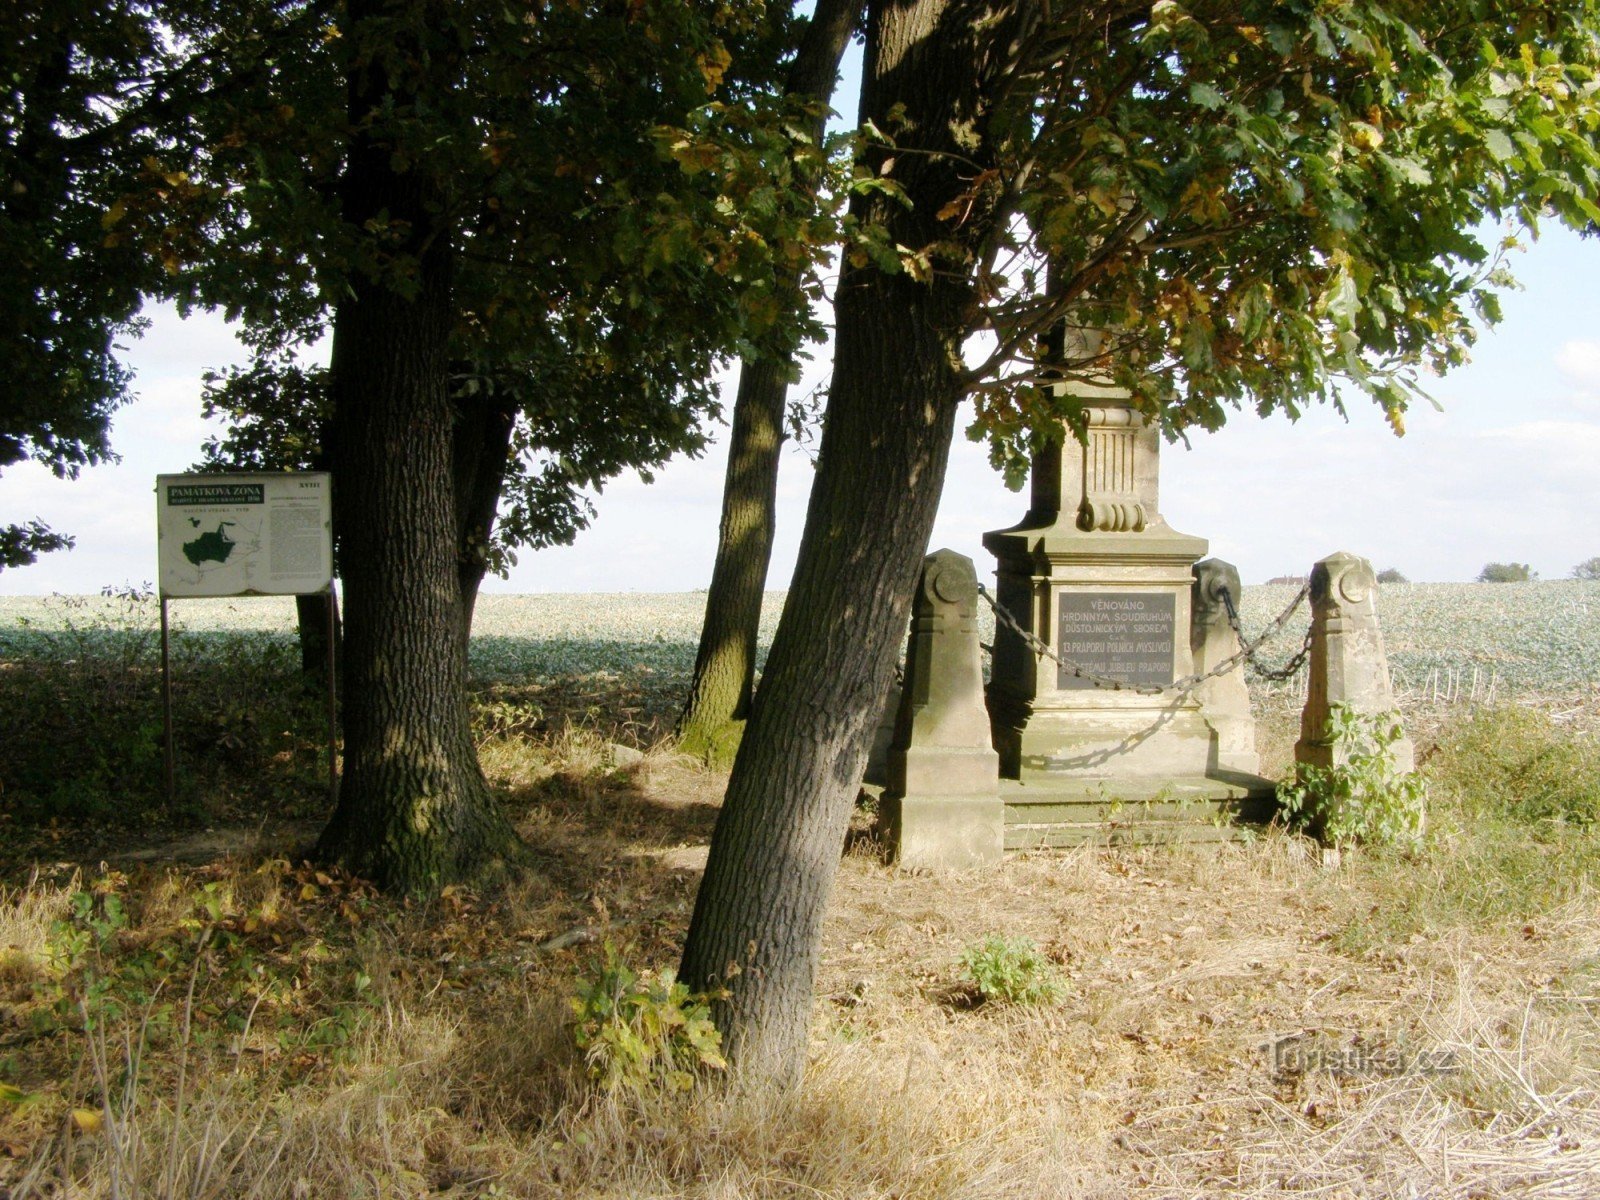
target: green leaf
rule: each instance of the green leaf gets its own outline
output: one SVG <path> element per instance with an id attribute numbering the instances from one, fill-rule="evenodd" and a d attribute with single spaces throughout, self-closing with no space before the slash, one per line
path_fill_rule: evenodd
<path id="1" fill-rule="evenodd" d="M 1516 150 L 1514 144 L 1510 136 L 1500 129 L 1489 129 L 1484 136 L 1484 144 L 1494 158 L 1500 162 L 1507 162 L 1516 156 Z"/>

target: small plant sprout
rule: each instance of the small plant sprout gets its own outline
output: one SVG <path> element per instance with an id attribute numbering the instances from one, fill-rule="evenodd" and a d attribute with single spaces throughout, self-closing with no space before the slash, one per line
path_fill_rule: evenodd
<path id="1" fill-rule="evenodd" d="M 1061 993 L 1063 985 L 1059 972 L 1033 940 L 1024 937 L 1010 938 L 993 935 L 964 952 L 960 961 L 964 978 L 974 984 L 984 1002 L 1023 1005 L 1043 1004 L 1054 1001 Z"/>

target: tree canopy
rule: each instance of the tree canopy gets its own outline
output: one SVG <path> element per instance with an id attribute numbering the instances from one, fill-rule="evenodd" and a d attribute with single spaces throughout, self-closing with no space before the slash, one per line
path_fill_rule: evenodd
<path id="1" fill-rule="evenodd" d="M 1239 408 L 1295 414 L 1312 401 L 1341 405 L 1341 381 L 1369 394 L 1401 433 L 1407 405 L 1423 395 L 1420 376 L 1463 363 L 1481 325 L 1499 320 L 1496 290 L 1509 284 L 1502 252 L 1549 216 L 1579 227 L 1597 216 L 1596 14 L 1591 3 L 1441 5 L 1370 0 L 1129 4 L 1112 1 L 1039 11 L 1018 70 L 998 98 L 993 126 L 1000 159 L 940 214 L 951 232 L 993 213 L 972 274 L 976 327 L 991 331 L 997 346 L 968 376 L 998 461 L 1019 479 L 1031 440 L 1077 409 L 1040 383 L 1064 375 L 1112 380 L 1173 433 L 1193 425 L 1214 430 Z M 1043 335 L 1063 320 L 1108 334 L 1092 356 L 1053 357 Z M 941 244 L 899 248 L 905 270 L 941 269 Z"/>
<path id="2" fill-rule="evenodd" d="M 772 93 L 794 30 L 786 6 L 619 4 L 591 6 L 461 6 L 427 13 L 432 37 L 451 54 L 437 95 L 383 132 L 398 159 L 425 168 L 439 183 L 438 209 L 453 237 L 451 388 L 469 429 L 486 418 L 491 441 L 480 450 L 491 490 L 487 514 L 463 531 L 463 552 L 490 569 L 513 560 L 516 546 L 568 542 L 593 516 L 587 493 L 625 469 L 648 473 L 676 453 L 697 453 L 706 445 L 705 420 L 720 410 L 710 379 L 722 356 L 748 348 L 785 352 L 815 325 L 787 299 L 791 273 L 822 255 L 832 227 L 809 188 L 790 185 L 814 173 L 818 139 L 792 139 L 787 128 L 809 115 Z M 205 33 L 232 81 L 215 104 L 207 102 L 181 172 L 185 184 L 123 207 L 129 235 L 171 253 L 173 289 L 188 303 L 218 304 L 243 320 L 261 355 L 250 369 L 214 383 L 212 409 L 248 426 L 253 403 L 273 422 L 284 407 L 267 394 L 279 370 L 285 395 L 305 402 L 326 377 L 286 367 L 281 351 L 322 333 L 348 272 L 382 251 L 383 238 L 340 222 L 336 196 L 348 134 L 339 105 L 345 37 L 339 9 L 271 7 L 244 45 L 221 26 Z M 216 444 L 225 457 L 249 456 L 253 433 L 243 431 Z M 295 437 L 315 441 L 315 404 Z M 283 46 L 313 33 L 306 54 L 284 55 Z M 395 262 L 399 282 L 412 267 Z"/>
<path id="3" fill-rule="evenodd" d="M 105 238 L 104 218 L 142 169 L 141 159 L 156 143 L 148 128 L 126 126 L 121 118 L 128 105 L 157 102 L 141 95 L 142 84 L 167 61 L 168 49 L 149 6 L 129 0 L 65 0 L 53 5 L 9 5 L 0 20 L 0 238 L 0 360 L 6 364 L 8 392 L 0 411 L 0 471 L 26 459 L 42 463 L 60 477 L 74 477 L 81 467 L 110 458 L 108 432 L 111 413 L 128 398 L 129 374 L 116 360 L 116 338 L 135 334 L 141 296 L 160 271 L 142 255 Z M 0 569 L 29 564 L 37 554 L 70 545 L 70 535 L 29 520 L 0 526 Z"/>
<path id="4" fill-rule="evenodd" d="M 1529 564 L 1512 562 L 1492 562 L 1484 565 L 1477 578 L 1478 583 L 1507 583 L 1528 582 L 1537 578 L 1537 573 L 1532 570 Z"/>

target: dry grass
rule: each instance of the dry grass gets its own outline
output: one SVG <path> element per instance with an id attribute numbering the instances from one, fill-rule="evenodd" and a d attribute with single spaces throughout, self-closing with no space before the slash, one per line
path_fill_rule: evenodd
<path id="1" fill-rule="evenodd" d="M 932 875 L 895 871 L 864 852 L 846 855 L 830 912 L 805 1086 L 789 1095 L 708 1086 L 687 1096 L 601 1096 L 587 1083 L 565 1027 L 573 982 L 602 938 L 644 965 L 670 966 L 682 936 L 721 781 L 659 749 L 619 769 L 598 735 L 571 730 L 535 746 L 488 739 L 483 754 L 537 851 L 541 874 L 501 899 L 458 894 L 424 910 L 394 905 L 337 881 L 311 888 L 243 859 L 210 869 L 138 875 L 124 888 L 136 912 L 119 946 L 128 953 L 189 920 L 202 881 L 230 923 L 260 912 L 293 937 L 295 997 L 266 1000 L 244 1034 L 207 1034 L 215 964 L 167 980 L 169 1000 L 198 978 L 197 999 L 176 1006 L 187 1037 L 156 1038 L 136 1010 L 101 1029 L 29 1042 L 27 990 L 49 975 L 47 946 L 73 885 L 37 883 L 2 897 L 0 931 L 15 981 L 0 1030 L 0 1078 L 38 1097 L 26 1113 L 0 1111 L 0 1196 L 145 1197 L 836 1197 L 1593 1196 L 1600 1170 L 1600 907 L 1584 875 L 1477 904 L 1463 876 L 1485 848 L 1459 832 L 1418 862 L 1351 853 L 1333 870 L 1285 834 L 1208 850 L 1115 849 L 1012 857 L 997 873 Z M 1042 1009 L 970 1008 L 956 983 L 960 952 L 992 933 L 1033 937 L 1062 968 L 1064 996 Z M 321 1050 L 265 1033 L 270 1019 L 322 1020 L 354 1012 L 349 1039 Z M 86 1133 L 68 1115 L 84 1104 L 102 1112 L 100 1130 Z M 1306 1053 L 1275 1060 L 1265 1044 L 1279 1040 Z M 359 898 L 359 924 L 338 916 Z"/>

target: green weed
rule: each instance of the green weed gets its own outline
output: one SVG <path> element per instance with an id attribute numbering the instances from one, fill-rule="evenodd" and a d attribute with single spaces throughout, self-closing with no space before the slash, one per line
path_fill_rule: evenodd
<path id="1" fill-rule="evenodd" d="M 1419 773 L 1399 770 L 1392 747 L 1405 736 L 1397 714 L 1363 714 L 1343 705 L 1332 706 L 1325 735 L 1334 748 L 1335 761 L 1328 767 L 1300 763 L 1294 778 L 1279 785 L 1278 798 L 1291 823 L 1306 828 L 1329 844 L 1365 843 L 1411 849 L 1420 848 L 1425 814 L 1426 783 Z"/>
<path id="2" fill-rule="evenodd" d="M 588 1074 L 607 1091 L 688 1090 L 700 1069 L 723 1070 L 727 1065 L 720 1052 L 720 1035 L 713 1023 L 709 1006 L 714 997 L 692 992 L 669 972 L 634 972 L 608 942 L 602 960 L 594 965 L 591 977 L 580 980 L 571 1006 L 575 1014 L 574 1037 L 578 1048 L 585 1052 Z"/>
<path id="3" fill-rule="evenodd" d="M 996 935 L 964 951 L 960 961 L 964 978 L 974 984 L 985 1002 L 1024 1005 L 1043 1004 L 1054 1000 L 1061 994 L 1062 982 L 1058 971 L 1034 942 L 1027 938 L 1006 938 Z"/>
<path id="4" fill-rule="evenodd" d="M 1442 741 L 1432 777 L 1468 818 L 1502 818 L 1554 836 L 1564 826 L 1590 826 L 1600 819 L 1600 740 L 1562 727 L 1546 711 L 1521 705 L 1477 709 L 1462 723 L 1451 728 Z"/>

